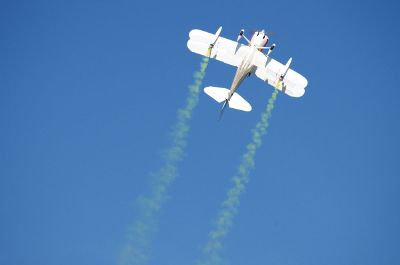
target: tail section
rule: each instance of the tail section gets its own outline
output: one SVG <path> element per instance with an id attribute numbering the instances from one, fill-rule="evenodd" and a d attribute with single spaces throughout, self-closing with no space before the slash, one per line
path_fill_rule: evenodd
<path id="1" fill-rule="evenodd" d="M 225 107 L 227 102 L 229 107 L 235 109 L 248 112 L 252 110 L 252 108 L 250 104 L 243 98 L 238 94 L 234 93 L 228 102 L 228 97 L 229 89 L 218 87 L 206 87 L 205 89 L 204 87 L 204 92 L 215 100 L 219 103 L 225 102 L 222 110 L 222 112 Z"/>

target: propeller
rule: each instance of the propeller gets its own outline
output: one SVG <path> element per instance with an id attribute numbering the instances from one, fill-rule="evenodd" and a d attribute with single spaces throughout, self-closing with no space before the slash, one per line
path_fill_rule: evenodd
<path id="1" fill-rule="evenodd" d="M 274 32 L 270 31 L 265 31 L 265 33 L 269 38 L 269 36 L 273 36 L 276 34 Z"/>
<path id="2" fill-rule="evenodd" d="M 250 37 L 253 36 L 254 33 L 257 32 L 262 32 L 262 30 L 255 29 L 251 29 L 253 30 L 250 30 L 251 33 Z M 264 31 L 265 34 L 269 37 L 274 35 L 275 33 L 271 31 Z"/>

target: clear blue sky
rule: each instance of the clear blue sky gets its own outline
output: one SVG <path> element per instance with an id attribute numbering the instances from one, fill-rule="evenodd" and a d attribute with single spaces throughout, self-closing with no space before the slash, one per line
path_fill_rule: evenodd
<path id="1" fill-rule="evenodd" d="M 399 100 L 400 94 L 398 16 L 399 5 L 394 1 L 159 1 L 2 1 L 0 8 L 0 264 L 28 265 L 60 265 L 115 264 L 127 227 L 136 217 L 134 199 L 149 191 L 148 174 L 161 166 L 160 151 L 169 145 L 168 132 L 175 119 L 175 111 L 183 105 L 193 73 L 197 69 L 201 57 L 188 51 L 185 43 L 192 27 L 212 31 L 223 25 L 222 37 L 235 38 L 240 29 L 264 29 L 275 32 L 270 41 L 278 44 L 272 56 L 282 62 L 293 56 L 293 68 L 308 78 L 309 84 L 305 96 L 296 100 L 280 93 L 271 121 L 271 126 L 258 153 L 248 188 L 241 201 L 240 212 L 226 241 L 225 258 L 233 265 L 252 264 L 307 265 L 311 264 L 344 265 L 400 264 L 400 239 Z M 221 123 L 217 122 L 219 106 L 202 93 L 192 120 L 186 157 L 179 167 L 179 176 L 168 192 L 169 198 L 161 214 L 159 231 L 152 245 L 152 265 L 194 264 L 201 256 L 201 250 L 246 145 L 250 139 L 250 131 L 258 119 L 273 89 L 255 78 L 248 78 L 238 91 L 254 106 L 251 114 L 228 110 Z M 211 61 L 203 84 L 226 87 L 230 85 L 235 69 L 216 61 Z"/>

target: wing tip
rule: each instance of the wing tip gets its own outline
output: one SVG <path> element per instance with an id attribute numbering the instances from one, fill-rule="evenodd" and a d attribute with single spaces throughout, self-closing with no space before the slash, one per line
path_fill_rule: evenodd
<path id="1" fill-rule="evenodd" d="M 305 89 L 308 85 L 308 80 L 303 76 L 301 76 L 301 82 L 299 82 L 298 86 L 299 87 L 294 90 L 296 91 L 285 91 L 285 93 L 292 97 L 298 98 L 302 97 L 305 93 Z"/>

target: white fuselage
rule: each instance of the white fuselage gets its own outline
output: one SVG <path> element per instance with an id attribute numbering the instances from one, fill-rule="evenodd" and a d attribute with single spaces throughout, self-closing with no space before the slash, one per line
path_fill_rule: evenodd
<path id="1" fill-rule="evenodd" d="M 253 46 L 254 47 L 250 47 L 249 53 L 245 56 L 241 63 L 238 67 L 231 86 L 228 96 L 228 101 L 236 91 L 245 78 L 252 72 L 254 66 L 253 62 L 254 54 L 259 51 Z"/>
<path id="2" fill-rule="evenodd" d="M 228 96 L 227 100 L 229 101 L 232 96 L 236 91 L 245 78 L 251 73 L 253 72 L 254 64 L 253 62 L 255 54 L 259 51 L 261 47 L 265 47 L 268 41 L 267 35 L 263 32 L 255 32 L 252 37 L 249 45 L 250 47 L 249 51 L 243 59 L 241 63 L 238 67 L 231 86 Z"/>

